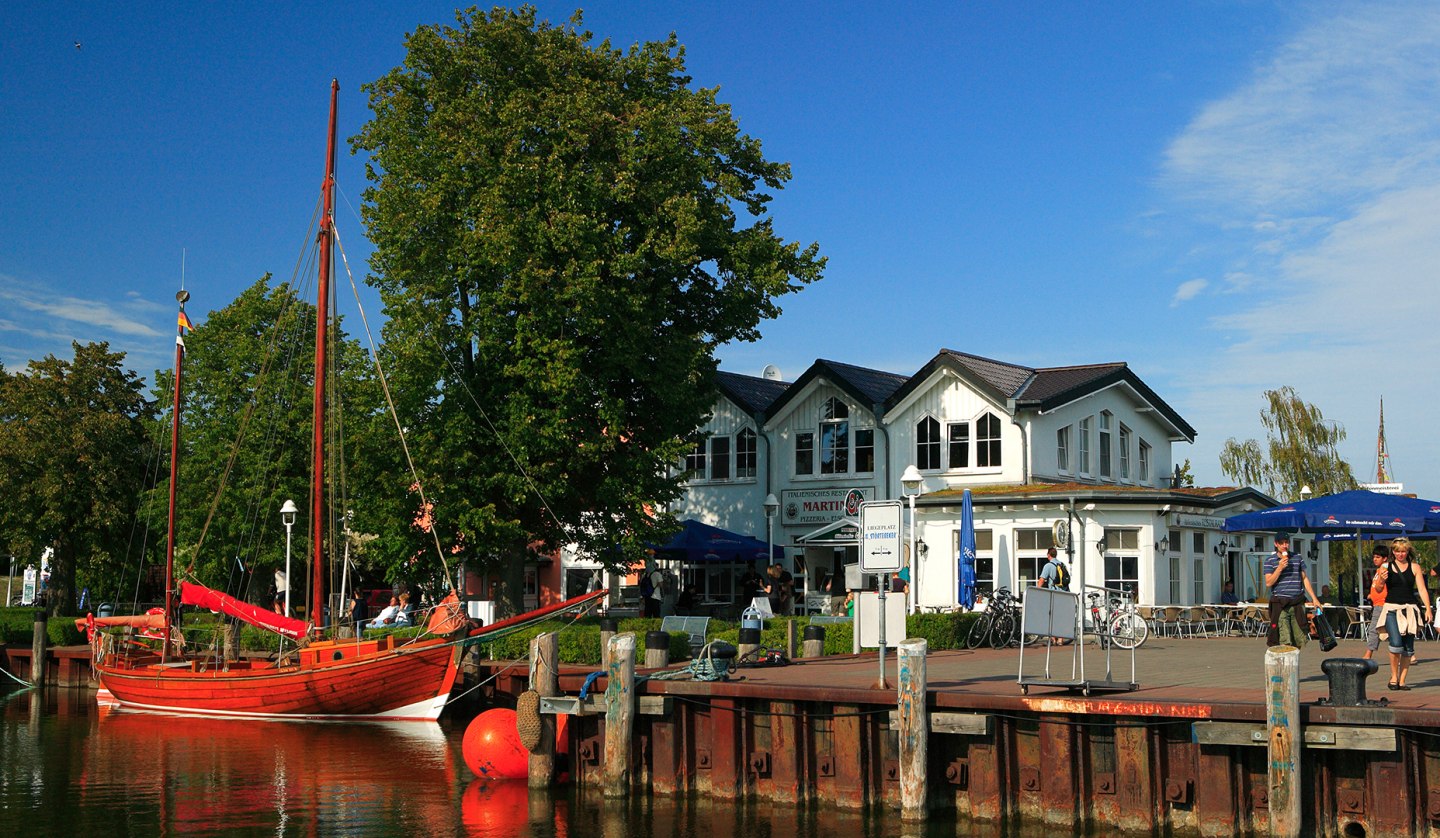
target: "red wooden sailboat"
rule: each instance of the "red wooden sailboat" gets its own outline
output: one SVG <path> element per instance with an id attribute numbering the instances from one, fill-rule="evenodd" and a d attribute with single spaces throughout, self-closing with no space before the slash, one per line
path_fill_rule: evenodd
<path id="1" fill-rule="evenodd" d="M 166 602 L 163 615 L 77 619 L 77 626 L 90 632 L 101 701 L 139 709 L 226 716 L 286 718 L 437 720 L 456 681 L 465 644 L 528 622 L 598 603 L 602 590 L 486 627 L 471 630 L 454 590 L 433 612 L 423 634 L 414 639 L 379 638 L 319 639 L 314 624 L 263 609 L 189 581 L 181 586 L 181 602 L 217 611 L 299 642 L 301 646 L 273 661 L 185 655 L 172 640 L 176 484 L 181 405 L 181 371 L 184 358 L 183 334 L 189 323 L 183 309 L 189 293 L 180 291 L 172 430 L 169 527 L 166 563 Z M 337 82 L 332 82 L 328 145 L 319 256 L 311 508 L 312 520 L 322 521 L 327 310 L 331 263 Z M 322 528 L 314 525 L 312 543 L 314 571 L 309 615 L 323 614 Z M 116 626 L 161 628 L 159 648 L 95 629 Z"/>

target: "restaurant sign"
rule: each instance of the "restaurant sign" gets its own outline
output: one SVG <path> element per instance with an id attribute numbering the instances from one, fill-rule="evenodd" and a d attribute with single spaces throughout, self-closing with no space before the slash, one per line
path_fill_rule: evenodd
<path id="1" fill-rule="evenodd" d="M 853 517 L 858 514 L 859 504 L 876 493 L 872 487 L 853 488 L 784 490 L 781 494 L 783 514 L 782 521 L 783 525 L 802 525 L 813 526 L 827 524 L 847 516 Z M 847 512 L 847 504 L 852 508 Z"/>
<path id="2" fill-rule="evenodd" d="M 1177 513 L 1170 516 L 1167 522 L 1168 526 L 1182 528 L 1220 530 L 1225 519 L 1219 517 Z"/>

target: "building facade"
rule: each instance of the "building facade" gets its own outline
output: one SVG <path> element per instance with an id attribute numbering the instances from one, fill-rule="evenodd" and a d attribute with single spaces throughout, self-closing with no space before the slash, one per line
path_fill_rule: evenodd
<path id="1" fill-rule="evenodd" d="M 977 536 L 977 580 L 982 588 L 1032 585 L 1051 545 L 1072 556 L 1077 581 L 1131 590 L 1141 604 L 1191 604 L 1218 601 L 1222 582 L 1233 579 L 1242 596 L 1260 593 L 1258 554 L 1267 549 L 1263 535 L 1227 536 L 1219 531 L 1225 516 L 1274 505 L 1275 500 L 1251 488 L 1176 486 L 1172 445 L 1194 441 L 1195 430 L 1124 363 L 1032 368 L 946 349 L 910 376 L 820 359 L 794 381 L 719 372 L 715 409 L 681 468 L 689 475 L 686 494 L 672 509 L 674 514 L 782 545 L 801 586 L 813 593 L 826 589 L 829 578 L 858 560 L 856 501 L 903 498 L 914 506 L 914 607 L 945 608 L 955 605 L 960 506 L 964 489 L 972 490 Z M 910 465 L 918 469 L 921 484 L 908 497 L 900 479 Z M 1311 577 L 1327 579 L 1323 550 Z M 779 501 L 767 518 L 766 498 Z"/>

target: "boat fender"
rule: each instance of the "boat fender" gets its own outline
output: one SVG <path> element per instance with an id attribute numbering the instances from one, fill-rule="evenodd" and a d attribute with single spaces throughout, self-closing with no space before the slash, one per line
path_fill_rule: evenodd
<path id="1" fill-rule="evenodd" d="M 537 691 L 530 689 L 523 692 L 518 696 L 515 713 L 515 725 L 520 744 L 529 752 L 533 752 L 539 745 L 542 731 L 539 709 L 540 698 Z"/>

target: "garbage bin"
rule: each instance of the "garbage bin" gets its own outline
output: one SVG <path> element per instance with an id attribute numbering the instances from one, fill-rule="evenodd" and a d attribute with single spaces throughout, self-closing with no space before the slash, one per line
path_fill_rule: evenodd
<path id="1" fill-rule="evenodd" d="M 114 615 L 114 607 L 113 603 L 108 602 L 104 602 L 99 605 L 97 616 L 102 617 L 110 617 Z"/>
<path id="2" fill-rule="evenodd" d="M 764 630 L 762 614 L 756 609 L 751 607 L 744 610 L 741 615 L 741 629 L 754 629 L 758 631 Z"/>

